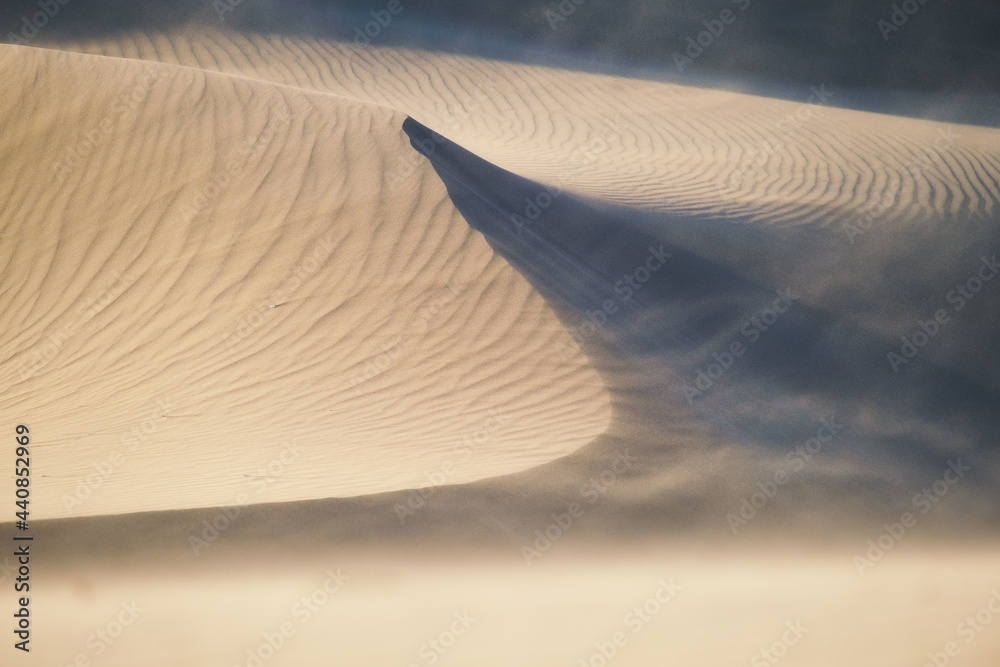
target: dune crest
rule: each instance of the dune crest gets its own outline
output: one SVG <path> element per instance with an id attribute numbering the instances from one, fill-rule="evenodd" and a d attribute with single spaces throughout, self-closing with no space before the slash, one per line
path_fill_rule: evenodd
<path id="1" fill-rule="evenodd" d="M 991 128 L 938 122 L 837 108 L 843 92 L 821 80 L 802 88 L 796 101 L 667 83 L 382 46 L 376 41 L 366 46 L 305 36 L 275 38 L 197 25 L 173 32 L 127 33 L 85 42 L 59 41 L 53 47 L 123 58 L 166 62 L 328 93 L 401 111 L 504 169 L 605 201 L 653 210 L 713 214 L 783 225 L 845 225 L 877 209 L 878 227 L 897 230 L 932 225 L 935 220 L 994 215 L 1000 195 L 1000 140 Z"/>
<path id="2" fill-rule="evenodd" d="M 348 496 L 474 480 L 519 471 L 568 454 L 602 433 L 611 416 L 606 391 L 584 357 L 562 358 L 550 351 L 563 326 L 529 285 L 469 230 L 426 165 L 398 166 L 397 157 L 410 151 L 399 128 L 403 117 L 388 109 L 190 68 L 12 46 L 0 47 L 0 65 L 14 89 L 0 113 L 25 131 L 3 137 L 2 194 L 8 203 L 0 217 L 4 273 L 0 307 L 5 319 L 0 372 L 8 412 L 31 426 L 46 476 L 38 478 L 33 517 L 44 518 Z"/>

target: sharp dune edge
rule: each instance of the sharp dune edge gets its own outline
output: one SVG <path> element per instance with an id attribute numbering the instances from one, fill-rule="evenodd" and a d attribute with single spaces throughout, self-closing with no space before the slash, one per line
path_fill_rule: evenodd
<path id="1" fill-rule="evenodd" d="M 821 217 L 829 224 L 861 214 L 885 191 L 898 191 L 903 204 L 882 214 L 878 225 L 896 230 L 945 216 L 992 213 L 1000 195 L 995 177 L 1000 166 L 998 135 L 990 129 L 965 125 L 945 135 L 945 150 L 939 140 L 946 127 L 936 122 L 837 109 L 837 91 L 818 81 L 813 88 L 801 91 L 803 104 L 735 93 L 525 65 L 495 63 L 469 57 L 431 54 L 400 48 L 359 47 L 311 38 L 268 37 L 192 30 L 182 35 L 146 34 L 96 41 L 59 43 L 59 48 L 124 58 L 171 63 L 329 93 L 404 112 L 486 160 L 528 178 L 552 183 L 558 180 L 576 191 L 612 202 L 654 208 L 747 217 L 773 224 L 815 224 Z M 921 169 L 922 179 L 913 178 L 912 161 L 936 147 L 944 163 Z M 794 152 L 773 151 L 766 162 L 747 167 L 753 152 L 794 142 Z M 537 113 L 540 104 L 552 113 Z"/>
<path id="2" fill-rule="evenodd" d="M 412 488 L 445 467 L 449 483 L 458 483 L 518 471 L 570 453 L 606 429 L 610 413 L 606 391 L 582 358 L 564 360 L 549 352 L 562 327 L 531 288 L 472 234 L 425 168 L 390 179 L 405 142 L 397 133 L 403 117 L 391 110 L 188 68 L 4 46 L 2 67 L 20 94 L 8 100 L 5 117 L 32 125 L 33 135 L 9 138 L 4 148 L 4 260 L 8 277 L 0 306 L 9 322 L 2 348 L 15 353 L 3 363 L 8 406 L 29 421 L 47 423 L 41 454 L 51 461 L 38 485 L 37 518 L 234 505 L 251 478 L 270 465 L 291 469 L 252 502 L 343 496 Z M 79 128 L 95 133 L 97 148 L 78 161 L 64 151 L 79 143 Z M 96 462 L 114 468 L 92 493 L 77 488 Z M 224 443 L 240 442 L 241 462 L 232 461 Z"/>
<path id="3" fill-rule="evenodd" d="M 336 497 L 412 488 L 449 465 L 448 482 L 461 483 L 531 468 L 579 449 L 607 429 L 612 415 L 606 391 L 584 356 L 559 354 L 572 340 L 535 292 L 469 229 L 421 156 L 409 149 L 398 128 L 409 114 L 490 163 L 593 202 L 648 216 L 648 225 L 767 284 L 794 284 L 810 303 L 852 303 L 838 314 L 889 338 L 907 333 L 924 295 L 907 295 L 884 267 L 925 254 L 931 238 L 935 256 L 922 259 L 927 283 L 948 281 L 955 263 L 989 244 L 1000 198 L 997 133 L 986 128 L 958 126 L 667 84 L 413 52 L 192 30 L 182 35 L 138 35 L 88 44 L 60 44 L 69 52 L 4 46 L 11 81 L 25 81 L 23 98 L 6 113 L 32 120 L 33 134 L 17 138 L 6 167 L 12 202 L 5 213 L 11 273 L 27 276 L 7 289 L 12 356 L 5 367 L 18 410 L 59 412 L 52 433 L 54 468 L 36 512 L 47 517 L 232 505 L 262 469 L 295 455 L 298 471 L 279 477 L 250 502 Z M 1000 381 L 993 364 L 944 354 L 945 359 L 995 389 Z M 218 466 L 209 441 L 240 441 L 248 455 L 239 467 Z M 98 461 L 116 454 L 128 460 L 93 489 L 79 487 Z M 819 229 L 842 246 L 824 254 L 811 236 L 791 245 L 787 238 Z M 832 262 L 850 264 L 853 282 L 828 280 Z M 720 220 L 760 235 L 726 234 L 703 221 Z M 965 326 L 986 336 L 992 325 L 989 311 Z M 97 70 L 114 72 L 98 90 L 84 82 Z M 90 133 L 97 147 L 84 158 L 73 154 Z M 464 440 L 478 434 L 489 440 L 473 454 Z M 54 89 L 69 103 L 51 104 Z M 70 403 L 54 402 L 60 386 Z M 538 107 L 567 111 L 539 116 Z"/>
<path id="4" fill-rule="evenodd" d="M 501 170 L 572 195 L 575 208 L 603 221 L 629 219 L 634 233 L 662 233 L 684 250 L 756 285 L 797 284 L 806 312 L 842 319 L 853 336 L 898 341 L 969 257 L 995 252 L 1000 211 L 1000 135 L 994 129 L 886 116 L 801 102 L 394 48 L 356 48 L 322 40 L 191 29 L 31 47 L 0 46 L 0 69 L 11 93 L 0 101 L 0 118 L 19 131 L 0 135 L 0 251 L 4 414 L 39 424 L 33 516 L 41 521 L 37 647 L 28 664 L 68 665 L 82 653 L 96 665 L 430 665 L 423 649 L 462 613 L 476 620 L 438 665 L 585 665 L 621 629 L 629 640 L 607 665 L 745 665 L 793 626 L 807 628 L 781 665 L 924 665 L 998 589 L 994 482 L 1000 474 L 985 415 L 910 414 L 913 423 L 885 419 L 887 403 L 848 404 L 858 430 L 783 491 L 749 527 L 759 551 L 731 535 L 723 516 L 782 464 L 787 445 L 811 422 L 767 448 L 749 448 L 726 421 L 715 431 L 695 426 L 678 394 L 654 393 L 642 362 L 614 352 L 607 340 L 588 340 L 583 354 L 561 355 L 578 320 L 543 297 L 489 243 L 434 170 L 441 164 L 414 151 L 402 127 L 409 116 L 482 160 L 486 181 Z M 958 332 L 919 357 L 934 371 L 950 371 L 988 398 L 1000 389 L 1000 366 L 979 354 L 996 333 L 997 300 L 980 299 Z M 977 455 L 975 478 L 957 489 L 862 577 L 853 563 L 948 456 Z M 625 447 L 647 467 L 630 471 L 534 564 L 525 566 L 522 551 Z M 1000 653 L 999 618 L 962 649 L 956 665 L 993 667 Z M 392 508 L 445 469 L 447 485 L 403 527 Z M 656 594 L 664 578 L 682 587 L 634 636 L 625 614 Z M 242 496 L 252 505 L 198 555 L 189 541 Z M 827 396 L 789 391 L 766 418 L 812 417 Z M 144 608 L 136 623 L 98 653 L 93 637 L 131 600 Z M 843 538 L 821 554 L 779 541 L 782 524 Z M 322 608 L 304 615 L 299 604 L 340 567 L 351 578 Z M 469 561 L 459 548 L 485 534 L 503 535 L 490 557 Z M 266 661 L 258 649 L 287 620 L 296 632 Z M 948 531 L 980 539 L 979 548 L 928 549 Z M 630 521 L 666 540 L 638 546 L 628 540 Z M 69 152 L 90 131 L 97 147 L 76 165 Z M 911 293 L 897 266 L 919 267 L 922 287 Z M 686 531 L 713 538 L 701 546 L 670 543 Z M 96 472 L 101 481 L 80 499 L 78 485 Z M 731 407 L 739 384 L 708 405 Z M 895 481 L 881 473 L 886 460 L 900 465 Z M 405 545 L 427 548 L 434 558 L 411 556 Z M 122 457 L 109 475 L 99 470 L 116 452 Z M 927 449 L 909 450 L 919 432 Z M 859 237 L 848 226 L 868 220 Z"/>

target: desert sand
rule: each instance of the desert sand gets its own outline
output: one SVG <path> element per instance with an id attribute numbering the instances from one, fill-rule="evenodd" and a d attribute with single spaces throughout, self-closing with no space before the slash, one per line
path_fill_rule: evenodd
<path id="1" fill-rule="evenodd" d="M 669 80 L 638 69 L 616 72 L 525 62 L 386 39 L 352 40 L 288 30 L 258 14 L 252 29 L 231 21 L 263 4 L 248 2 L 217 19 L 207 2 L 200 20 L 40 34 L 23 44 L 0 44 L 0 68 L 10 91 L 0 103 L 2 383 L 4 423 L 30 425 L 36 593 L 31 656 L 3 647 L 12 665 L 264 665 L 921 665 L 943 654 L 950 664 L 989 667 L 1000 657 L 1000 550 L 996 545 L 1000 371 L 995 355 L 1000 289 L 1000 136 L 978 90 L 954 97 L 979 110 L 959 113 L 920 92 L 922 114 L 845 103 L 861 96 L 820 79 L 771 95 L 764 86 Z M 5 588 L 14 578 L 9 555 L 0 568 Z"/>

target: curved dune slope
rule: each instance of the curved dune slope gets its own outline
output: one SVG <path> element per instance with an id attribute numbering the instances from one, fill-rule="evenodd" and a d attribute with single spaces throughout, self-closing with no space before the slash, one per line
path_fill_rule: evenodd
<path id="1" fill-rule="evenodd" d="M 314 356 L 288 356 L 267 371 L 298 388 L 293 377 L 318 357 L 344 363 L 331 381 L 387 407 L 366 413 L 339 399 L 328 419 L 359 419 L 336 436 L 371 443 L 376 421 L 390 425 L 402 395 L 415 404 L 441 392 L 460 404 L 473 398 L 458 378 L 483 398 L 462 411 L 460 434 L 476 430 L 500 400 L 494 384 L 536 407 L 569 452 L 607 424 L 606 410 L 582 421 L 548 397 L 565 391 L 552 376 L 587 374 L 575 342 L 524 282 L 492 256 L 483 238 L 469 230 L 423 158 L 407 146 L 400 129 L 407 115 L 462 147 L 487 165 L 523 180 L 501 210 L 541 229 L 557 221 L 585 266 L 598 255 L 577 247 L 589 233 L 606 260 L 608 298 L 618 298 L 615 282 L 640 269 L 654 240 L 683 250 L 691 265 L 672 264 L 645 287 L 638 310 L 616 324 L 629 352 L 666 352 L 672 375 L 667 387 L 616 394 L 620 407 L 643 395 L 626 420 L 657 424 L 655 447 L 672 442 L 675 424 L 724 423 L 727 442 L 737 448 L 750 430 L 773 447 L 806 439 L 819 414 L 851 412 L 858 451 L 877 441 L 901 453 L 916 447 L 930 454 L 979 448 L 990 417 L 977 407 L 1000 392 L 1000 368 L 984 350 L 996 334 L 997 299 L 980 297 L 906 367 L 891 367 L 885 357 L 942 307 L 954 308 L 945 295 L 999 250 L 1000 136 L 995 130 L 836 109 L 837 92 L 819 84 L 798 103 L 720 91 L 414 51 L 192 28 L 174 33 L 126 34 L 91 42 L 50 44 L 115 59 L 60 58 L 142 71 L 138 60 L 159 61 L 189 80 L 179 112 L 191 126 L 162 139 L 125 130 L 140 159 L 180 166 L 181 176 L 159 179 L 156 190 L 86 200 L 130 221 L 168 209 L 172 224 L 200 230 L 190 242 L 149 243 L 160 252 L 194 262 L 214 248 L 230 262 L 245 261 L 225 290 L 228 265 L 212 259 L 219 301 L 234 305 L 214 342 L 225 354 L 185 348 L 203 360 L 253 353 L 255 343 L 273 352 L 301 338 Z M 665 398 L 687 410 L 684 388 L 743 332 L 742 325 L 788 288 L 798 296 L 785 333 L 769 336 L 707 396 L 694 420 L 663 409 Z M 323 291 L 322 278 L 295 278 L 300 265 L 328 231 L 331 219 L 351 221 L 336 242 L 350 260 L 327 262 L 348 305 L 317 312 L 309 295 Z M 207 202 L 199 217 L 227 227 L 224 241 L 187 219 L 192 201 L 235 159 L 239 178 Z M 538 355 L 525 391 L 486 377 L 509 352 Z M 201 377 L 221 395 L 259 378 L 234 364 L 209 363 Z M 421 348 L 428 364 L 407 367 L 406 331 L 432 329 L 441 346 Z M 274 458 L 289 431 L 261 405 L 235 403 L 269 427 Z M 435 403 L 418 418 L 399 412 L 399 433 L 419 422 L 434 434 L 447 419 Z M 111 92 L 95 102 L 90 90 L 71 104 L 100 107 L 79 127 L 95 127 L 115 103 Z M 461 333 L 473 352 L 461 351 L 443 325 L 466 318 L 486 333 Z M 107 265 L 84 300 L 113 287 L 125 265 Z M 603 359 L 586 349 L 600 366 L 646 370 L 642 358 Z M 42 319 L 43 336 L 23 334 L 17 365 L 30 362 L 22 340 L 43 340 L 61 325 Z M 673 269 L 694 287 L 692 298 L 671 299 Z M 570 274 L 530 265 L 516 268 L 553 284 Z M 295 303 L 312 314 L 288 336 L 281 334 Z M 531 328 L 544 312 L 544 335 L 504 336 L 502 326 Z M 251 151 L 241 142 L 267 132 L 271 122 L 282 137 Z M 580 209 L 549 205 L 544 198 L 557 191 L 573 194 Z M 133 113 L 154 119 L 159 82 Z M 326 353 L 315 351 L 323 327 L 335 328 L 349 345 L 324 339 Z M 463 312 L 426 321 L 435 299 Z M 265 299 L 289 277 L 299 298 Z M 325 404 L 308 396 L 309 409 L 282 410 L 284 424 Z M 540 430 L 513 452 L 552 446 Z M 452 301 L 449 295 L 482 273 L 482 287 Z M 589 397 L 601 394 L 595 374 L 575 385 Z M 127 407 L 140 424 L 156 397 Z M 50 149 L 46 161 L 65 160 L 67 136 Z M 303 100 L 286 127 L 279 113 L 291 100 Z M 499 290 L 489 271 L 506 276 L 514 297 Z M 231 405 L 219 406 L 215 423 L 230 426 Z M 456 370 L 488 351 L 477 373 Z M 205 101 L 215 85 L 228 92 L 212 105 Z M 645 381 L 604 375 L 609 386 Z M 771 386 L 775 358 L 783 368 L 779 387 Z M 584 289 L 583 300 L 592 311 L 598 291 Z M 393 260 L 412 245 L 419 260 Z M 726 283 L 713 292 L 702 270 Z M 77 166 L 65 178 L 72 185 L 87 170 Z M 257 384 L 259 397 L 278 386 L 269 380 Z M 168 293 L 160 280 L 147 303 Z M 414 472 L 410 487 L 428 479 L 424 469 Z M 146 133 L 162 121 L 134 121 Z M 582 410 L 586 401 L 576 395 L 566 403 Z M 178 420 L 162 419 L 156 437 Z M 508 176 L 485 177 L 501 188 Z M 192 280 L 175 268 L 178 285 Z M 162 160 L 149 151 L 175 151 Z M 637 344 L 635 331 L 653 332 Z"/>
<path id="2" fill-rule="evenodd" d="M 245 34 L 193 25 L 173 33 L 126 33 L 93 41 L 51 43 L 54 48 L 173 63 L 326 93 L 402 112 L 492 164 L 530 180 L 604 203 L 650 214 L 651 225 L 683 234 L 706 254 L 736 262 L 734 244 L 754 243 L 753 253 L 739 259 L 743 271 L 763 282 L 795 282 L 813 302 L 836 299 L 862 324 L 887 336 L 912 323 L 913 293 L 906 272 L 893 268 L 922 255 L 927 285 L 946 284 L 967 270 L 957 266 L 992 248 L 988 237 L 1000 214 L 1000 133 L 990 128 L 947 124 L 836 108 L 839 92 L 820 82 L 801 93 L 801 103 L 723 91 L 396 48 L 338 43 L 310 37 Z M 389 159 L 389 179 L 412 169 L 412 156 L 404 153 Z M 692 216 L 729 222 L 711 233 L 690 223 Z M 747 234 L 793 228 L 796 232 L 754 241 Z M 810 237 L 818 230 L 829 230 L 821 247 Z M 852 285 L 835 278 L 848 271 L 858 278 Z M 534 213 L 526 201 L 520 213 Z"/>
<path id="3" fill-rule="evenodd" d="M 903 470 L 934 466 L 956 452 L 972 458 L 980 469 L 998 464 L 992 435 L 1000 426 L 995 407 L 1000 401 L 1000 363 L 985 353 L 996 338 L 1000 306 L 994 297 L 971 300 L 1000 274 L 996 252 L 973 258 L 976 282 L 969 283 L 969 300 L 942 300 L 932 288 L 941 261 L 897 251 L 881 257 L 881 266 L 901 261 L 923 271 L 895 279 L 916 296 L 896 298 L 905 323 L 920 322 L 920 329 L 897 331 L 920 350 L 895 352 L 900 338 L 882 335 L 857 321 L 863 305 L 829 297 L 802 299 L 817 258 L 854 263 L 831 242 L 829 228 L 804 237 L 783 229 L 767 230 L 723 244 L 704 241 L 723 234 L 724 222 L 693 216 L 644 217 L 633 210 L 598 206 L 569 195 L 554 196 L 544 215 L 532 220 L 517 215 L 523 201 L 544 190 L 540 184 L 502 170 L 410 119 L 403 124 L 414 148 L 430 159 L 462 215 L 545 296 L 576 322 L 577 337 L 602 369 L 613 367 L 616 359 L 626 359 L 632 373 L 606 372 L 613 385 L 624 386 L 640 377 L 645 395 L 624 409 L 645 403 L 645 423 L 662 420 L 676 437 L 686 424 L 710 424 L 737 448 L 791 451 L 818 428 L 802 419 L 810 416 L 823 426 L 823 436 L 865 457 L 891 457 L 895 464 L 866 472 L 892 485 Z M 758 250 L 778 246 L 789 250 L 779 266 L 788 282 L 761 282 L 745 275 Z M 827 284 L 858 289 L 857 275 L 850 271 L 830 276 Z M 996 249 L 1000 242 L 996 230 L 986 228 L 976 240 Z M 883 308 L 883 327 L 895 324 Z M 675 438 L 660 436 L 662 446 Z"/>
<path id="4" fill-rule="evenodd" d="M 181 67 L 10 46 L 0 47 L 0 66 L 11 92 L 0 104 L 5 126 L 19 128 L 0 137 L 0 227 L 2 383 L 6 415 L 32 427 L 35 470 L 32 517 L 42 518 L 366 494 L 443 482 L 456 483 L 522 470 L 572 452 L 606 429 L 610 414 L 607 393 L 584 359 L 554 356 L 550 347 L 563 328 L 540 297 L 464 223 L 431 170 L 415 155 L 400 168 L 398 155 L 411 156 L 397 112 L 317 94 Z"/>
<path id="5" fill-rule="evenodd" d="M 835 108 L 839 92 L 821 82 L 802 92 L 800 102 L 670 84 L 372 45 L 363 47 L 307 37 L 266 36 L 192 27 L 176 33 L 125 34 L 88 42 L 61 42 L 53 46 L 133 59 L 159 60 L 324 92 L 403 112 L 490 163 L 543 185 L 646 215 L 650 226 L 681 235 L 704 254 L 731 262 L 757 281 L 797 284 L 811 302 L 833 301 L 862 325 L 888 337 L 913 324 L 910 310 L 927 297 L 915 294 L 909 272 L 896 268 L 915 261 L 921 263 L 926 291 L 959 278 L 978 254 L 994 251 L 990 235 L 1000 215 L 1000 133 L 991 128 L 957 125 Z M 406 171 L 410 158 L 400 157 L 389 173 Z M 693 219 L 721 221 L 713 230 Z M 838 277 L 849 272 L 857 279 L 847 284 Z M 524 201 L 522 216 L 536 212 Z"/>

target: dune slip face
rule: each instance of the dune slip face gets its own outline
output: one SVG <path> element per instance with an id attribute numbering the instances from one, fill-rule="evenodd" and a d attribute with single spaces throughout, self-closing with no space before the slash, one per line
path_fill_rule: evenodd
<path id="1" fill-rule="evenodd" d="M 835 224 L 770 224 L 683 211 L 660 213 L 588 200 L 498 168 L 410 118 L 402 124 L 414 148 L 432 163 L 462 215 L 567 318 L 573 338 L 562 349 L 587 351 L 612 387 L 642 380 L 644 420 L 666 426 L 652 441 L 669 448 L 672 435 L 705 425 L 745 457 L 788 454 L 781 464 L 796 473 L 835 439 L 840 460 L 814 463 L 810 474 L 836 499 L 837 479 L 853 474 L 862 493 L 885 496 L 893 488 L 899 503 L 910 500 L 910 484 L 945 467 L 961 471 L 964 491 L 984 499 L 990 495 L 998 462 L 994 436 L 1000 426 L 994 406 L 1000 404 L 1000 367 L 987 351 L 999 332 L 1000 301 L 985 295 L 1000 272 L 995 250 L 1000 244 L 993 216 L 970 215 L 959 221 L 966 233 L 958 248 L 947 248 L 951 236 L 937 223 L 912 240 L 858 255 Z M 889 285 L 874 286 L 863 277 L 897 263 L 921 263 L 921 272 L 892 277 Z M 844 299 L 845 290 L 873 293 L 868 300 Z M 735 533 L 748 519 L 729 513 Z M 874 312 L 868 303 L 895 303 Z M 967 481 L 973 465 L 980 475 Z M 815 275 L 822 264 L 832 270 Z"/>
<path id="2" fill-rule="evenodd" d="M 58 40 L 51 45 L 112 59 L 53 52 L 49 57 L 141 67 L 143 72 L 105 97 L 103 111 L 49 153 L 53 175 L 82 184 L 80 146 L 110 151 L 114 127 L 170 88 L 160 72 L 183 73 L 198 90 L 233 90 L 241 109 L 206 112 L 217 124 L 187 132 L 222 132 L 215 151 L 197 152 L 201 173 L 164 188 L 151 212 L 169 206 L 209 247 L 214 241 L 195 218 L 219 219 L 232 240 L 213 246 L 241 267 L 222 266 L 238 305 L 217 335 L 237 357 L 297 340 L 324 360 L 323 345 L 336 346 L 346 396 L 358 401 L 402 384 L 413 329 L 434 328 L 458 308 L 484 328 L 496 326 L 487 301 L 519 328 L 547 309 L 542 294 L 562 312 L 563 323 L 550 315 L 542 335 L 524 334 L 545 372 L 531 375 L 543 390 L 532 398 L 506 384 L 526 402 L 570 394 L 575 405 L 605 395 L 595 420 L 564 416 L 555 400 L 550 414 L 574 444 L 530 461 L 542 464 L 592 441 L 599 452 L 605 427 L 648 448 L 683 455 L 690 478 L 706 488 L 731 458 L 763 465 L 790 443 L 801 445 L 832 414 L 854 414 L 850 462 L 830 462 L 831 480 L 850 474 L 877 496 L 861 461 L 884 446 L 896 463 L 912 448 L 921 460 L 903 463 L 910 481 L 943 464 L 942 454 L 981 449 L 998 371 L 981 350 L 995 332 L 996 300 L 960 295 L 995 248 L 999 140 L 994 130 L 836 109 L 838 91 L 821 83 L 801 92 L 802 102 L 371 44 L 360 47 L 307 36 L 274 38 L 195 25 L 170 32 L 118 33 L 86 41 Z M 485 196 L 452 201 L 399 129 L 408 115 L 484 160 Z M 464 481 L 453 472 L 467 453 L 462 439 L 486 436 L 501 401 L 478 400 L 462 417 L 448 454 L 394 487 L 349 485 L 351 489 L 410 488 L 433 480 Z M 264 487 L 260 500 L 283 499 L 266 469 L 288 469 L 290 434 L 313 432 L 303 424 L 267 430 L 270 448 L 220 494 L 224 505 Z M 316 303 L 332 247 L 366 258 L 361 267 L 330 274 L 330 281 L 352 277 L 352 288 L 330 288 L 348 303 L 295 324 L 291 305 Z M 132 416 L 115 438 L 136 450 L 150 429 L 166 434 L 169 395 L 148 396 L 125 407 Z M 428 278 L 411 261 L 398 276 L 403 296 L 388 296 L 388 260 L 370 272 L 371 256 L 397 256 L 422 223 L 437 236 L 420 251 Z M 130 257 L 74 304 L 88 321 L 138 279 Z M 494 200 L 496 187 L 508 188 L 499 221 L 517 221 L 516 252 L 505 251 L 497 233 L 471 233 L 461 215 L 482 232 L 491 216 L 461 209 Z M 459 349 L 445 342 L 419 353 L 439 359 L 412 376 L 415 387 L 442 386 L 428 369 L 446 373 Z M 296 241 L 283 263 L 270 264 L 275 252 L 252 252 L 244 227 Z M 508 301 L 486 277 L 479 293 L 462 291 L 483 266 L 502 273 L 524 290 Z M 339 219 L 378 220 L 330 238 L 310 207 L 319 205 Z M 77 324 L 39 323 L 42 345 L 54 354 Z M 254 385 L 239 361 L 208 381 L 222 396 L 235 381 Z M 103 479 L 98 470 L 78 470 L 67 487 L 69 504 Z M 17 369 L 45 371 L 49 364 L 39 347 L 18 358 Z M 277 416 L 239 401 L 252 431 Z M 315 132 L 330 127 L 345 151 L 319 150 Z M 181 258 L 207 256 L 200 239 L 172 250 Z M 690 433 L 707 426 L 717 435 L 691 448 Z M 372 417 L 377 413 L 345 410 L 329 420 Z M 336 320 L 336 343 L 314 339 Z M 278 324 L 304 332 L 278 342 Z M 285 383 L 305 364 L 286 362 Z M 546 379 L 564 373 L 571 390 Z M 248 115 L 245 101 L 268 96 Z M 106 445 L 98 459 L 122 453 Z M 612 422 L 608 400 L 623 412 Z M 436 224 L 412 222 L 416 211 Z M 270 378 L 254 391 L 264 399 Z M 516 457 L 531 448 L 526 435 Z M 993 471 L 989 456 L 977 469 Z M 599 341 L 609 348 L 579 350 Z M 183 405 L 183 420 L 197 415 Z"/>
<path id="3" fill-rule="evenodd" d="M 13 0 L 0 10 L 0 55 L 7 94 L 0 102 L 0 428 L 11 446 L 17 423 L 30 428 L 31 600 L 3 606 L 6 614 L 30 610 L 31 656 L 4 646 L 0 664 L 102 666 L 598 666 L 707 665 L 996 667 L 1000 653 L 1000 573 L 997 568 L 1000 401 L 1000 143 L 994 9 L 985 2 L 657 2 L 369 0 Z M 0 554 L 0 585 L 10 586 L 19 565 L 11 548 Z M 12 521 L 15 472 L 0 490 Z M 8 522 L 0 540 L 30 532 Z"/>

